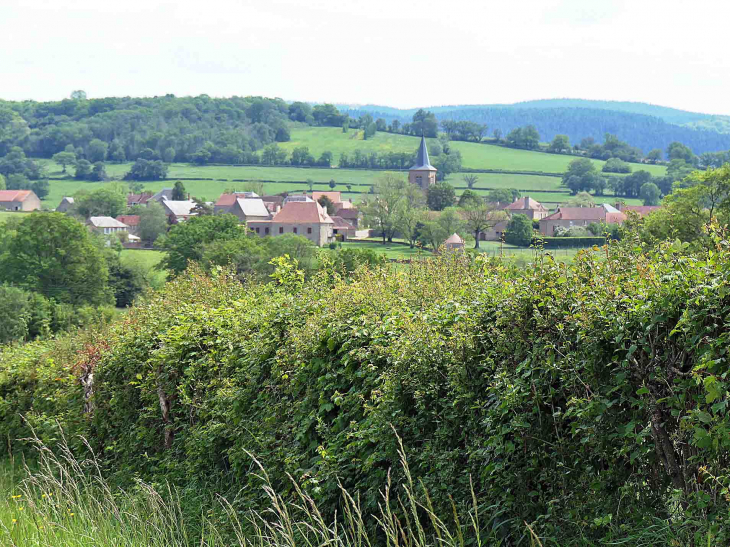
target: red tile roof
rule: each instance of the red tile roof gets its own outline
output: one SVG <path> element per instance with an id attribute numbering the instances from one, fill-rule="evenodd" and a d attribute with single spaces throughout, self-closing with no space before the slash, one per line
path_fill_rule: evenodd
<path id="1" fill-rule="evenodd" d="M 604 207 L 560 207 L 558 211 L 542 219 L 543 221 L 548 220 L 584 220 L 603 221 L 610 223 L 622 222 L 627 219 L 625 214 L 619 212 L 617 213 L 607 212 Z"/>
<path id="2" fill-rule="evenodd" d="M 32 191 L 28 190 L 0 190 L 0 202 L 20 202 L 24 201 L 27 197 L 31 195 Z"/>
<path id="3" fill-rule="evenodd" d="M 341 208 L 337 209 L 335 214 L 345 219 L 357 219 L 359 216 L 359 210 L 355 208 Z"/>
<path id="4" fill-rule="evenodd" d="M 622 212 L 631 211 L 635 212 L 643 217 L 648 214 L 661 208 L 660 206 L 639 206 L 621 205 L 619 208 Z"/>
<path id="5" fill-rule="evenodd" d="M 333 229 L 346 229 L 353 228 L 353 226 L 346 221 L 346 220 L 339 216 L 332 216 L 331 218 L 334 223 Z"/>
<path id="6" fill-rule="evenodd" d="M 341 192 L 337 191 L 312 191 L 312 199 L 317 202 L 322 196 L 326 196 L 334 203 L 342 203 Z"/>
<path id="7" fill-rule="evenodd" d="M 135 226 L 139 225 L 140 219 L 140 215 L 120 215 L 116 217 L 118 221 L 122 222 L 128 226 Z"/>
<path id="8" fill-rule="evenodd" d="M 140 194 L 128 194 L 127 199 L 127 206 L 136 205 L 142 205 L 147 203 L 153 194 L 149 192 L 144 192 Z"/>
<path id="9" fill-rule="evenodd" d="M 233 193 L 225 193 L 220 196 L 214 205 L 219 207 L 224 206 L 233 206 L 238 198 L 246 198 L 250 196 L 251 192 L 235 192 Z"/>
<path id="10" fill-rule="evenodd" d="M 524 210 L 547 211 L 547 209 L 540 203 L 533 199 L 529 197 L 525 197 L 523 198 L 518 198 L 512 203 L 503 208 L 506 210 Z"/>
<path id="11" fill-rule="evenodd" d="M 332 219 L 327 215 L 325 210 L 315 201 L 309 202 L 289 202 L 273 217 L 272 222 L 279 223 L 333 223 Z"/>

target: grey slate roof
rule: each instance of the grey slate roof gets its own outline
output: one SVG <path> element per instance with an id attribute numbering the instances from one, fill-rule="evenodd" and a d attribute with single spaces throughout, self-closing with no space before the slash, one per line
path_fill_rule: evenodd
<path id="1" fill-rule="evenodd" d="M 107 216 L 101 216 L 97 217 L 89 217 L 89 224 L 97 228 L 128 228 L 127 225 L 111 217 Z"/>
<path id="2" fill-rule="evenodd" d="M 264 217 L 268 218 L 270 215 L 268 210 L 262 199 L 258 198 L 238 198 L 237 201 L 238 205 L 243 213 L 247 217 Z"/>
<path id="3" fill-rule="evenodd" d="M 422 136 L 419 148 L 417 154 L 416 162 L 409 170 L 422 170 L 437 171 L 437 169 L 430 164 L 426 141 L 424 136 Z"/>

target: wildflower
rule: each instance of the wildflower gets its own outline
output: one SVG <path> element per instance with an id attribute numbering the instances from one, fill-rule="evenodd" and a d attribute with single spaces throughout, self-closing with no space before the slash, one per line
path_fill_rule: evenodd
<path id="1" fill-rule="evenodd" d="M 11 497 L 13 498 L 11 499 L 19 499 L 23 496 L 21 495 L 15 495 Z"/>
<path id="2" fill-rule="evenodd" d="M 13 524 L 17 523 L 17 519 L 12 519 L 12 522 Z"/>
<path id="3" fill-rule="evenodd" d="M 22 511 L 24 510 L 24 507 L 20 506 L 22 507 L 19 507 L 19 510 Z"/>

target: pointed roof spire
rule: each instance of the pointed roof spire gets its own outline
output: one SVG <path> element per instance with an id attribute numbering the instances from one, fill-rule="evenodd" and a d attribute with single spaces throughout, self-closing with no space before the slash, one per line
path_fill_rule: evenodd
<path id="1" fill-rule="evenodd" d="M 437 171 L 430 163 L 426 141 L 423 134 L 421 140 L 417 153 L 416 161 L 413 167 L 411 167 L 411 170 L 430 170 Z"/>

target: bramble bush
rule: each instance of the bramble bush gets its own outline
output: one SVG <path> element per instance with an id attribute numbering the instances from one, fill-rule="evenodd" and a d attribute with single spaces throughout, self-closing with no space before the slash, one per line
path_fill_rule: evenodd
<path id="1" fill-rule="evenodd" d="M 19 451 L 31 425 L 43 442 L 54 443 L 62 426 L 71 440 L 83 434 L 118 480 L 140 477 L 149 481 L 225 485 L 236 494 L 233 506 L 238 512 L 266 504 L 249 453 L 256 455 L 283 500 L 297 499 L 289 474 L 328 516 L 341 509 L 341 486 L 359 494 L 363 512 L 376 513 L 389 472 L 400 485 L 397 432 L 402 438 L 412 475 L 428 490 L 436 514 L 462 513 L 472 504 L 470 480 L 482 505 L 481 524 L 511 542 L 525 541 L 525 521 L 545 543 L 586 545 L 638 536 L 648 530 L 667 529 L 683 543 L 712 539 L 719 545 L 730 541 L 728 362 L 730 299 L 730 246 L 722 233 L 715 233 L 712 249 L 688 255 L 684 246 L 669 243 L 644 251 L 629 237 L 596 253 L 580 253 L 570 266 L 538 254 L 533 264 L 519 270 L 497 260 L 450 254 L 402 268 L 362 265 L 346 278 L 330 267 L 302 283 L 301 276 L 281 275 L 276 283 L 242 282 L 224 268 L 207 275 L 194 267 L 131 309 L 125 320 L 104 330 L 8 349 L 0 355 L 0 435 Z"/>

